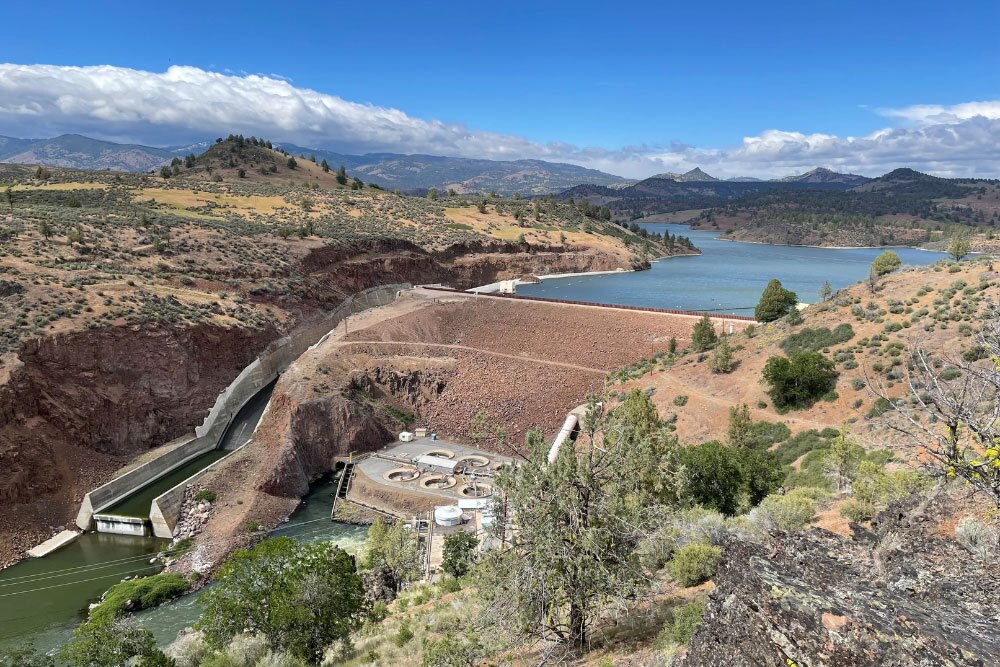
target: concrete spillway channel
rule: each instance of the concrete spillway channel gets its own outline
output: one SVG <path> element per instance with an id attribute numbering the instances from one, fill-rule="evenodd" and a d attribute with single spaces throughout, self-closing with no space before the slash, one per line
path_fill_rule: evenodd
<path id="1" fill-rule="evenodd" d="M 304 352 L 321 341 L 350 314 L 390 303 L 408 284 L 395 284 L 365 290 L 344 301 L 339 307 L 303 324 L 287 336 L 273 342 L 222 392 L 202 425 L 166 453 L 131 470 L 86 494 L 77 517 L 77 525 L 88 532 L 80 534 L 68 530 L 32 550 L 33 557 L 0 571 L 0 655 L 29 640 L 45 650 L 54 649 L 67 641 L 86 606 L 123 577 L 154 574 L 162 565 L 150 559 L 166 545 L 165 539 L 173 536 L 185 487 L 199 474 L 248 440 L 263 414 L 276 378 Z M 120 516 L 138 523 L 141 532 L 131 524 L 129 534 L 98 532 L 95 516 Z M 329 505 L 317 511 L 329 517 Z"/>
<path id="2" fill-rule="evenodd" d="M 184 487 L 192 477 L 214 463 L 219 456 L 217 450 L 225 450 L 227 445 L 220 444 L 234 426 L 233 437 L 242 445 L 241 434 L 251 434 L 261 415 L 236 423 L 245 406 L 257 405 L 262 413 L 264 406 L 254 402 L 255 397 L 267 387 L 303 353 L 323 341 L 338 324 L 351 314 L 392 302 L 400 291 L 411 287 L 406 283 L 367 289 L 346 300 L 334 310 L 297 328 L 294 332 L 274 342 L 237 377 L 220 395 L 203 423 L 193 435 L 164 454 L 135 468 L 86 494 L 77 517 L 76 525 L 85 530 L 140 536 L 152 534 L 157 537 L 170 538 L 179 519 Z"/>
<path id="3" fill-rule="evenodd" d="M 166 469 L 162 475 L 109 507 L 94 515 L 93 520 L 98 532 L 132 535 L 154 535 L 154 526 L 151 520 L 153 502 L 167 494 L 177 495 L 182 501 L 185 488 L 201 473 L 249 441 L 266 408 L 276 381 L 273 381 L 248 400 L 231 421 L 216 448 L 181 462 L 174 467 Z M 157 534 L 158 537 L 170 537 L 170 535 Z"/>

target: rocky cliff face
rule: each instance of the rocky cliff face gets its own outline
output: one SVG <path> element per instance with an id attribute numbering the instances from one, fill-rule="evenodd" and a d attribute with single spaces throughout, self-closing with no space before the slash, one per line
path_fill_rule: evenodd
<path id="1" fill-rule="evenodd" d="M 273 416 L 254 441 L 264 443 L 270 448 L 255 488 L 270 495 L 299 498 L 308 492 L 309 483 L 333 469 L 335 458 L 345 457 L 352 452 L 374 451 L 393 438 L 392 433 L 370 411 L 339 395 L 326 396 L 301 401 L 285 393 L 273 397 L 269 411 Z"/>
<path id="2" fill-rule="evenodd" d="M 616 254 L 558 246 L 531 249 L 521 244 L 500 242 L 473 244 L 457 244 L 441 252 L 433 253 L 407 241 L 396 239 L 384 239 L 366 243 L 358 247 L 329 246 L 312 251 L 303 259 L 303 267 L 314 277 L 322 277 L 334 282 L 347 294 L 376 285 L 397 282 L 409 282 L 415 284 L 441 282 L 462 289 L 532 274 L 565 273 L 622 269 L 648 268 L 649 263 Z"/>
<path id="3" fill-rule="evenodd" d="M 221 390 L 278 334 L 272 329 L 228 329 L 206 325 L 187 328 L 143 330 L 122 327 L 91 330 L 27 341 L 20 354 L 21 364 L 0 389 L 0 463 L 5 473 L 0 479 L 0 500 L 7 503 L 27 502 L 41 493 L 76 487 L 78 465 L 87 468 L 89 462 L 77 461 L 70 449 L 81 448 L 105 455 L 108 462 L 134 455 L 186 433 L 199 424 Z"/>
<path id="4" fill-rule="evenodd" d="M 692 639 L 682 665 L 789 666 L 983 666 L 1000 664 L 1000 641 L 994 629 L 1000 609 L 1000 592 L 994 559 L 978 560 L 941 529 L 953 500 L 941 493 L 929 499 L 916 498 L 889 508 L 876 519 L 872 532 L 858 527 L 852 540 L 819 530 L 781 536 L 775 545 L 732 544 L 727 547 L 702 624 Z"/>

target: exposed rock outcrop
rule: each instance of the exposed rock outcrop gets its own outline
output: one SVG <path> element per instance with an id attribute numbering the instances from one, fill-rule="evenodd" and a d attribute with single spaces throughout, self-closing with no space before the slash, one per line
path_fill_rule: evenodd
<path id="1" fill-rule="evenodd" d="M 873 531 L 856 528 L 853 540 L 820 530 L 781 536 L 775 545 L 729 544 L 702 622 L 690 643 L 683 665 L 840 667 L 860 665 L 897 666 L 983 666 L 1000 664 L 1000 639 L 995 631 L 1000 605 L 996 563 L 980 561 L 937 529 L 952 500 L 943 493 L 929 500 L 918 498 L 893 506 L 876 518 Z"/>

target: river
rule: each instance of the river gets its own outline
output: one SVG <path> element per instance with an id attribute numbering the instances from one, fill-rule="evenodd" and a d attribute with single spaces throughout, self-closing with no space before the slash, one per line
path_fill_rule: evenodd
<path id="1" fill-rule="evenodd" d="M 160 568 L 149 563 L 149 559 L 166 545 L 167 541 L 92 532 L 82 536 L 73 543 L 42 559 L 28 559 L 5 571 L 0 579 L 0 654 L 31 641 L 39 651 L 54 652 L 71 638 L 73 629 L 85 618 L 87 602 L 97 600 L 102 593 L 125 576 L 152 574 Z M 272 535 L 286 535 L 302 541 L 332 540 L 350 553 L 357 553 L 365 538 L 368 528 L 330 521 L 330 515 L 336 484 L 333 479 L 316 483 L 288 522 L 274 531 Z M 161 647 L 169 644 L 181 630 L 194 624 L 201 614 L 200 595 L 196 593 L 136 615 L 140 625 L 150 630 Z M 118 556 L 117 560 L 106 560 L 108 553 Z"/>
<path id="2" fill-rule="evenodd" d="M 866 278 L 872 260 L 886 248 L 842 249 L 771 245 L 728 241 L 717 238 L 717 232 L 690 230 L 687 226 L 667 223 L 646 223 L 641 225 L 650 232 L 678 234 L 689 237 L 703 254 L 695 256 L 675 257 L 654 262 L 650 270 L 646 271 L 547 279 L 538 284 L 521 285 L 516 289 L 519 295 L 602 303 L 700 311 L 717 311 L 729 314 L 750 315 L 768 281 L 777 277 L 786 288 L 796 292 L 801 302 L 814 303 L 820 299 L 819 292 L 825 280 L 836 290 Z M 906 265 L 927 265 L 946 257 L 945 253 L 925 251 L 911 248 L 892 248 Z"/>

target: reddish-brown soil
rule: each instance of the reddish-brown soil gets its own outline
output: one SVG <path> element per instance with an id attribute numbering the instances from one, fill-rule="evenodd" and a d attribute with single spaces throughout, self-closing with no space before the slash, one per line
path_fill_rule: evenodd
<path id="1" fill-rule="evenodd" d="M 470 421 L 482 410 L 490 423 L 507 431 L 503 442 L 491 437 L 478 446 L 500 448 L 506 453 L 520 444 L 529 428 L 538 427 L 551 436 L 561 425 L 566 413 L 583 401 L 588 391 L 604 389 L 607 371 L 647 354 L 651 342 L 662 350 L 671 336 L 686 344 L 694 317 L 507 300 L 414 289 L 389 306 L 361 314 L 302 357 L 279 379 L 269 408 L 251 444 L 201 482 L 220 498 L 200 540 L 208 546 L 197 554 L 198 562 L 218 562 L 225 550 L 251 539 L 247 525 L 274 526 L 288 514 L 311 482 L 353 452 L 373 451 L 388 443 L 402 426 L 388 409 L 414 411 L 418 421 L 451 438 L 471 443 Z M 177 567 L 191 567 L 190 558 Z"/>

